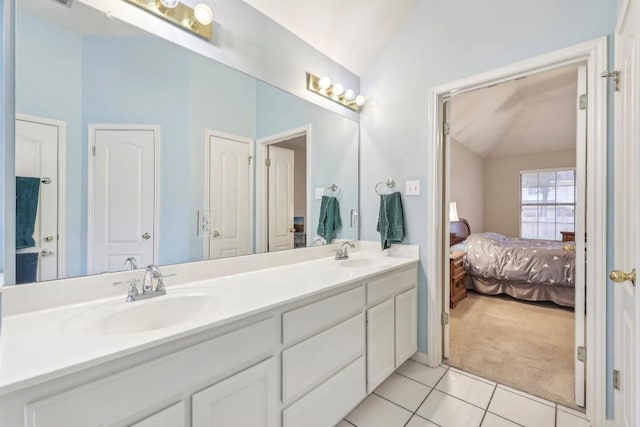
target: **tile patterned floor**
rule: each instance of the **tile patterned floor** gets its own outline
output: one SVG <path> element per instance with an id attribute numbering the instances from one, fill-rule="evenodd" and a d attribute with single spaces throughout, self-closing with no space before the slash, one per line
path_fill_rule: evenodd
<path id="1" fill-rule="evenodd" d="M 584 418 L 584 414 L 557 404 L 447 366 L 432 368 L 410 359 L 404 364 L 382 384 L 342 421 L 337 427 L 509 427 L 513 426 L 538 427 L 590 427 L 589 422 Z"/>

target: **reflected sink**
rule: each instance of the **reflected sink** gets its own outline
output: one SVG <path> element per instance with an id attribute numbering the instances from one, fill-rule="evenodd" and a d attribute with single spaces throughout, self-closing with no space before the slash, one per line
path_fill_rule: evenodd
<path id="1" fill-rule="evenodd" d="M 216 298 L 209 295 L 197 293 L 184 293 L 175 295 L 169 294 L 140 301 L 128 302 L 121 301 L 97 306 L 75 315 L 65 321 L 61 326 L 64 331 L 69 332 L 106 335 L 129 334 L 156 330 L 176 325 L 196 318 L 213 308 Z"/>
<path id="2" fill-rule="evenodd" d="M 383 267 L 389 265 L 390 263 L 389 261 L 381 258 L 352 258 L 336 262 L 340 267 L 353 268 L 364 268 Z"/>

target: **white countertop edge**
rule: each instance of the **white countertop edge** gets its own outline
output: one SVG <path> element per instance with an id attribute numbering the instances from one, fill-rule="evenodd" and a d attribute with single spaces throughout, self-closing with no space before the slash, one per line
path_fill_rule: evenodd
<path id="1" fill-rule="evenodd" d="M 79 361 L 75 361 L 69 364 L 58 363 L 62 367 L 44 371 L 34 375 L 25 375 L 22 379 L 19 375 L 2 382 L 2 355 L 7 351 L 12 351 L 3 348 L 0 343 L 0 384 L 0 396 L 17 391 L 68 375 L 133 354 L 184 338 L 192 336 L 251 317 L 256 316 L 278 307 L 290 304 L 334 290 L 379 274 L 403 268 L 418 262 L 417 247 L 412 250 L 408 250 L 402 255 L 412 255 L 408 257 L 393 257 L 396 262 L 392 265 L 379 268 L 346 280 L 341 280 L 307 293 L 301 294 L 291 298 L 284 298 L 273 303 L 242 312 L 208 323 L 202 324 L 176 332 L 171 332 L 167 335 L 158 337 L 147 341 L 106 352 L 102 355 Z M 73 309 L 80 310 L 112 300 L 114 297 L 62 307 L 54 307 L 34 313 L 24 313 L 10 316 L 14 320 L 35 315 L 44 315 L 48 312 L 63 311 Z M 202 286 L 206 286 L 206 282 L 211 282 L 231 276 L 226 276 L 221 278 L 205 279 L 191 283 L 174 286 L 174 288 L 188 288 Z M 252 272 L 239 273 L 234 276 L 255 273 L 259 273 L 266 270 L 260 270 Z M 292 266 L 292 264 L 275 267 L 273 269 Z M 310 261 L 323 261 L 321 257 Z M 5 330 L 3 334 L 12 332 Z"/>

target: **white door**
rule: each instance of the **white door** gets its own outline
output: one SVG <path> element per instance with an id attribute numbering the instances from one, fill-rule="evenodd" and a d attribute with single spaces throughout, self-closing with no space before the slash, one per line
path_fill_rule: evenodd
<path id="1" fill-rule="evenodd" d="M 250 238 L 250 192 L 249 188 L 250 164 L 250 147 L 248 142 L 237 141 L 212 135 L 209 135 L 209 208 L 212 224 L 212 233 L 210 239 L 209 259 L 249 254 L 251 245 Z"/>
<path id="2" fill-rule="evenodd" d="M 575 307 L 574 311 L 575 317 L 574 340 L 575 341 L 574 362 L 575 380 L 574 378 L 575 401 L 576 405 L 585 407 L 585 359 L 579 360 L 577 349 L 585 346 L 586 304 L 586 257 L 585 253 L 586 201 L 586 177 L 587 111 L 586 106 L 581 109 L 580 97 L 587 94 L 587 69 L 585 64 L 578 68 L 576 103 L 577 118 L 576 139 L 576 173 L 575 238 L 576 242 L 575 265 Z"/>
<path id="3" fill-rule="evenodd" d="M 185 406 L 184 402 L 179 402 L 171 406 L 160 411 L 141 421 L 131 425 L 130 427 L 186 427 L 185 418 Z"/>
<path id="4" fill-rule="evenodd" d="M 59 140 L 58 127 L 26 120 L 16 120 L 16 176 L 29 177 L 36 177 L 41 179 L 39 200 L 33 237 L 35 241 L 35 247 L 22 250 L 28 252 L 39 252 L 37 281 L 50 280 L 58 278 L 58 148 Z"/>
<path id="5" fill-rule="evenodd" d="M 417 352 L 417 328 L 418 324 L 417 313 L 417 289 L 413 288 L 395 297 L 395 367 L 397 368 L 401 365 L 415 353 Z"/>
<path id="6" fill-rule="evenodd" d="M 450 203 L 451 161 L 451 139 L 450 132 L 444 130 L 450 128 L 452 119 L 451 114 L 451 100 L 447 99 L 443 105 L 443 115 L 444 125 L 442 130 L 444 163 L 445 175 L 443 194 L 445 195 L 443 202 L 443 210 L 442 214 L 444 235 L 442 239 L 443 243 L 441 264 L 443 267 L 443 273 L 442 277 L 443 283 L 443 295 L 442 302 L 443 312 L 448 319 L 450 311 L 450 261 L 448 255 L 450 251 L 450 220 L 449 211 Z M 449 354 L 450 340 L 450 330 L 448 322 L 442 322 L 443 350 L 443 358 L 448 358 Z"/>
<path id="7" fill-rule="evenodd" d="M 615 92 L 614 123 L 615 152 L 614 157 L 614 214 L 612 219 L 614 226 L 614 267 L 622 272 L 630 272 L 640 266 L 639 255 L 640 209 L 637 196 L 640 189 L 640 175 L 638 168 L 640 164 L 639 129 L 639 115 L 640 95 L 639 91 L 640 75 L 638 68 L 640 43 L 639 36 L 640 21 L 638 0 L 627 0 L 622 2 L 615 34 L 615 70 L 619 71 L 620 82 L 619 91 Z M 637 426 L 638 406 L 636 395 L 640 375 L 638 351 L 639 333 L 637 313 L 640 303 L 640 298 L 633 283 L 629 280 L 622 280 L 614 284 L 615 293 L 614 306 L 614 369 L 619 372 L 619 386 L 614 392 L 615 426 Z"/>
<path id="8" fill-rule="evenodd" d="M 395 371 L 395 299 L 392 298 L 367 310 L 367 378 L 368 392 L 371 392 L 379 385 L 390 375 Z"/>
<path id="9" fill-rule="evenodd" d="M 93 257 L 89 261 L 89 273 L 96 273 L 126 269 L 124 262 L 129 257 L 134 257 L 139 267 L 154 263 L 154 228 L 155 206 L 155 152 L 157 148 L 156 133 L 154 129 L 140 130 L 96 128 L 93 133 L 95 150 L 91 192 L 92 202 L 90 209 L 93 219 L 90 232 L 93 242 Z"/>
<path id="10" fill-rule="evenodd" d="M 294 212 L 294 151 L 274 146 L 268 146 L 268 156 L 270 163 L 268 171 L 268 251 L 278 251 L 294 248 L 294 230 L 293 226 Z"/>
<path id="11" fill-rule="evenodd" d="M 192 427 L 209 427 L 213 426 L 236 427 L 247 427 L 251 426 L 274 427 L 278 424 L 278 387 L 276 363 L 274 357 L 265 361 L 216 384 L 193 395 L 192 402 Z"/>

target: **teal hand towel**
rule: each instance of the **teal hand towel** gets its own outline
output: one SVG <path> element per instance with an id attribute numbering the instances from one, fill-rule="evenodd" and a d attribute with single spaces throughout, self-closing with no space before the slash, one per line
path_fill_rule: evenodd
<path id="1" fill-rule="evenodd" d="M 381 195 L 380 200 L 379 217 L 376 231 L 380 232 L 382 249 L 388 249 L 392 243 L 397 243 L 403 241 L 405 234 L 405 227 L 401 195 L 400 191 L 395 193 Z"/>
<path id="2" fill-rule="evenodd" d="M 34 230 L 38 205 L 40 180 L 39 178 L 27 177 L 16 177 L 16 249 L 21 249 L 35 246 L 35 241 L 33 237 Z"/>
<path id="3" fill-rule="evenodd" d="M 322 197 L 319 221 L 317 230 L 317 234 L 325 239 L 328 245 L 336 236 L 337 232 L 342 226 L 341 218 L 338 199 L 334 197 L 324 196 Z"/>

